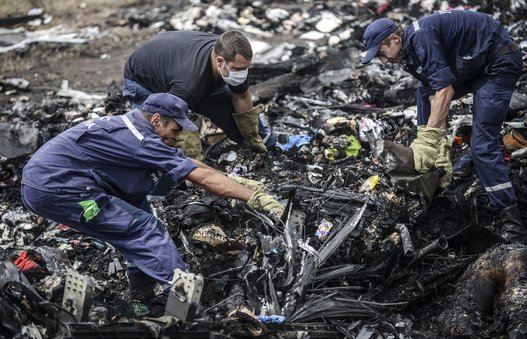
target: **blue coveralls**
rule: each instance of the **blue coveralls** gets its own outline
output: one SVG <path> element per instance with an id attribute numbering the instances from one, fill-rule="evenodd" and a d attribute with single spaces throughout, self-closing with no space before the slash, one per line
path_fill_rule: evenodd
<path id="1" fill-rule="evenodd" d="M 513 90 L 522 72 L 522 53 L 516 46 L 512 38 L 499 22 L 482 13 L 467 11 L 447 11 L 433 14 L 417 20 L 403 31 L 403 48 L 405 69 L 420 81 L 417 89 L 418 125 L 426 125 L 431 112 L 429 96 L 451 84 L 455 91 L 454 98 L 458 98 L 472 92 L 474 98 L 473 123 L 471 139 L 471 151 L 476 170 L 493 206 L 503 208 L 515 205 L 517 201 L 500 148 L 499 140 L 501 127 L 507 113 Z"/>
<path id="2" fill-rule="evenodd" d="M 25 206 L 34 213 L 71 227 L 87 235 L 107 242 L 121 252 L 126 259 L 140 270 L 160 283 L 165 284 L 171 280 L 175 267 L 186 271 L 186 266 L 164 225 L 152 214 L 146 197 L 164 173 L 174 182 L 180 182 L 197 166 L 178 149 L 168 146 L 155 134 L 151 125 L 139 110 L 132 110 L 124 115 L 107 117 L 87 121 L 65 131 L 39 148 L 23 169 L 21 193 Z"/>

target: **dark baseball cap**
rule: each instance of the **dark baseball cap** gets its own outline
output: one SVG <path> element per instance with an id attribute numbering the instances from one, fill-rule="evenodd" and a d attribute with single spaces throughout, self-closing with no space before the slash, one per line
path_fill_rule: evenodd
<path id="1" fill-rule="evenodd" d="M 366 54 L 362 61 L 362 64 L 366 64 L 370 62 L 378 53 L 381 44 L 383 40 L 387 38 L 390 34 L 394 32 L 398 29 L 398 25 L 392 20 L 387 18 L 382 18 L 376 20 L 369 24 L 364 33 L 363 38 L 363 42 L 367 49 Z"/>
<path id="2" fill-rule="evenodd" d="M 188 107 L 185 101 L 174 95 L 169 93 L 154 93 L 149 95 L 143 104 L 143 109 L 150 113 L 155 113 L 172 118 L 183 128 L 190 131 L 197 131 L 198 127 L 187 117 Z"/>

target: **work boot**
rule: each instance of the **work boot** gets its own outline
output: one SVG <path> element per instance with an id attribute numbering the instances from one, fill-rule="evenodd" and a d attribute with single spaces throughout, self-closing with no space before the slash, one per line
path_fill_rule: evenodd
<path id="1" fill-rule="evenodd" d="M 135 267 L 127 270 L 127 274 L 129 282 L 129 298 L 132 300 L 138 300 L 143 302 L 148 301 L 155 296 L 154 288 L 158 282 Z"/>
<path id="2" fill-rule="evenodd" d="M 512 243 L 518 242 L 523 243 L 527 243 L 527 230 L 523 223 L 518 205 L 514 205 L 503 209 L 502 215 L 503 221 L 502 232 L 502 236 L 507 242 Z"/>

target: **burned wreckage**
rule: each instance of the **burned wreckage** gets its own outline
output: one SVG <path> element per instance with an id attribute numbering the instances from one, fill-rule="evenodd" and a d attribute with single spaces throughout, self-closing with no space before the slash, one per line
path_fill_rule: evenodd
<path id="1" fill-rule="evenodd" d="M 103 337 L 142 338 L 158 337 L 227 338 L 231 337 L 336 338 L 510 337 L 519 339 L 527 334 L 527 248 L 522 244 L 506 244 L 500 236 L 500 212 L 491 207 L 470 161 L 471 97 L 454 101 L 449 119 L 449 137 L 452 142 L 453 182 L 445 189 L 438 189 L 439 169 L 423 174 L 414 173 L 410 144 L 416 135 L 415 80 L 400 68 L 375 62 L 365 66 L 360 64 L 362 33 L 372 17 L 390 16 L 406 23 L 432 10 L 445 9 L 443 3 L 423 4 L 411 1 L 403 7 L 377 2 L 345 4 L 317 2 L 267 8 L 227 6 L 220 9 L 212 4 L 189 5 L 183 9 L 166 6 L 154 12 L 149 6 L 123 9 L 107 22 L 152 29 L 240 30 L 263 47 L 256 55 L 250 72 L 254 102 L 266 104 L 266 115 L 279 137 L 277 147 L 262 155 L 228 142 L 217 129 L 202 121 L 202 140 L 206 163 L 222 171 L 260 181 L 287 207 L 281 219 L 274 219 L 243 204 L 212 196 L 185 181 L 173 186 L 165 197 L 149 197 L 157 217 L 165 223 L 191 273 L 175 272 L 170 293 L 147 304 L 127 299 L 126 263 L 121 255 L 108 244 L 26 211 L 19 197 L 20 172 L 32 153 L 42 144 L 65 129 L 88 119 L 127 111 L 128 107 L 116 83 L 109 86 L 105 97 L 63 87 L 39 101 L 31 99 L 32 90 L 26 79 L 2 78 L 2 93 L 10 99 L 2 101 L 0 162 L 1 207 L 0 336 L 23 338 L 66 337 L 80 338 Z M 525 68 L 510 105 L 509 118 L 502 128 L 503 155 L 522 210 L 527 204 L 525 170 L 527 162 L 527 80 Z M 523 49 L 527 51 L 527 24 L 492 4 L 479 5 L 471 9 L 486 12 L 502 20 Z M 265 43 L 282 34 L 293 36 L 295 43 Z M 527 4 L 516 1 L 517 18 L 527 14 Z"/>

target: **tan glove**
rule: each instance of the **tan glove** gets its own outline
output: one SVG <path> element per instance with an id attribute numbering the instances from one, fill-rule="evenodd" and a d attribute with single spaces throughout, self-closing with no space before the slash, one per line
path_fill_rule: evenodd
<path id="1" fill-rule="evenodd" d="M 252 190 L 256 191 L 266 189 L 266 187 L 262 182 L 245 178 L 238 176 L 230 174 L 227 174 L 227 177 Z"/>
<path id="2" fill-rule="evenodd" d="M 176 140 L 173 145 L 174 147 L 179 148 L 184 152 L 186 156 L 200 161 L 204 160 L 203 150 L 201 142 L 200 134 L 200 130 L 193 132 L 186 130 L 182 130 L 178 135 Z"/>
<path id="3" fill-rule="evenodd" d="M 451 183 L 452 177 L 452 173 L 453 167 L 450 158 L 450 151 L 451 145 L 445 137 L 439 142 L 437 157 L 435 163 L 435 168 L 441 168 L 445 170 L 445 174 L 439 179 L 439 185 L 441 188 L 445 188 Z"/>
<path id="4" fill-rule="evenodd" d="M 200 161 L 204 161 L 204 155 L 201 140 L 200 130 L 193 132 L 184 129 L 178 133 L 177 140 L 174 142 L 173 147 L 180 148 L 184 152 L 186 156 Z M 190 111 L 187 115 L 190 120 L 197 126 L 200 128 L 202 123 L 202 119 L 200 115 Z"/>
<path id="5" fill-rule="evenodd" d="M 246 145 L 249 146 L 258 152 L 262 153 L 267 151 L 266 147 L 263 142 L 259 134 L 258 124 L 259 118 L 259 114 L 263 111 L 264 107 L 261 103 L 248 111 L 240 113 L 232 113 L 235 122 Z"/>
<path id="6" fill-rule="evenodd" d="M 284 211 L 284 207 L 276 200 L 271 196 L 267 194 L 262 190 L 255 191 L 247 203 L 253 208 L 264 211 L 277 216 L 277 217 L 281 217 Z"/>
<path id="7" fill-rule="evenodd" d="M 446 131 L 445 129 L 423 126 L 418 129 L 417 137 L 411 145 L 413 151 L 414 161 L 414 167 L 417 172 L 421 173 L 425 173 L 431 170 L 435 163 L 438 151 L 438 146 L 441 140 L 446 137 Z"/>

